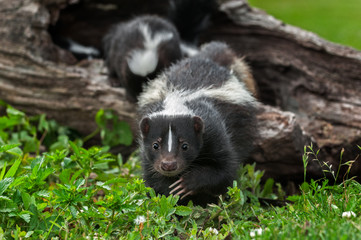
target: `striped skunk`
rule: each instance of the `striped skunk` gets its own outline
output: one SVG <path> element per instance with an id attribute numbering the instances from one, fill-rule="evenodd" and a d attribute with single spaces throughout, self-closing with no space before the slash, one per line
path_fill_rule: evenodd
<path id="1" fill-rule="evenodd" d="M 190 200 L 199 205 L 204 205 L 217 200 L 217 195 L 223 194 L 236 178 L 240 163 L 246 159 L 252 150 L 253 140 L 256 134 L 255 125 L 255 114 L 257 102 L 250 91 L 248 91 L 245 83 L 253 81 L 252 76 L 247 66 L 226 44 L 218 42 L 212 42 L 202 47 L 201 52 L 196 56 L 184 59 L 171 67 L 155 79 L 149 82 L 139 97 L 138 106 L 140 135 L 139 140 L 142 162 L 143 173 L 146 185 L 151 187 L 158 193 L 167 195 L 172 194 L 180 196 L 179 204 L 185 204 Z"/>
<path id="2" fill-rule="evenodd" d="M 126 22 L 119 23 L 110 29 L 103 39 L 103 49 L 106 64 L 108 68 L 110 77 L 119 81 L 119 85 L 125 88 L 131 99 L 134 101 L 142 90 L 142 86 L 148 79 L 152 79 L 164 69 L 184 57 L 192 56 L 198 53 L 198 49 L 194 45 L 198 33 L 206 27 L 209 18 L 208 5 L 212 5 L 214 1 L 196 0 L 183 0 L 179 1 L 169 0 L 170 6 L 168 13 L 168 19 L 153 15 L 138 16 Z M 180 38 L 180 35 L 185 36 L 184 40 Z M 177 28 L 180 28 L 180 32 Z"/>
<path id="3" fill-rule="evenodd" d="M 182 57 L 181 49 L 179 44 L 180 40 L 178 32 L 170 22 L 157 16 L 142 16 L 133 19 L 127 22 L 115 25 L 103 39 L 104 53 L 106 63 L 111 77 L 119 79 L 120 85 L 126 88 L 131 97 L 135 98 L 141 92 L 143 83 L 149 78 L 154 78 L 157 73 Z"/>

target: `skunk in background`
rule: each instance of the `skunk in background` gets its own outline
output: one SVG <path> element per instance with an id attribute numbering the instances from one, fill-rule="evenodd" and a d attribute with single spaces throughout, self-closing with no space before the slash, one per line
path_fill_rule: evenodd
<path id="1" fill-rule="evenodd" d="M 157 73 L 182 57 L 181 49 L 179 44 L 180 40 L 178 32 L 170 22 L 162 18 L 155 16 L 141 16 L 126 22 L 115 25 L 103 39 L 104 52 L 106 64 L 111 77 L 119 79 L 120 85 L 126 88 L 127 92 L 134 98 L 141 92 L 143 83 L 149 78 L 154 78 Z"/>
<path id="2" fill-rule="evenodd" d="M 255 128 L 255 114 L 257 103 L 245 83 L 253 81 L 252 76 L 243 60 L 236 57 L 235 53 L 224 43 L 213 42 L 203 46 L 201 52 L 197 55 L 183 60 L 174 65 L 155 79 L 149 82 L 139 97 L 139 123 L 141 135 L 139 139 L 144 177 L 146 185 L 151 187 L 158 193 L 167 195 L 172 194 L 181 196 L 179 204 L 186 204 L 190 199 L 196 204 L 204 206 L 208 203 L 217 201 L 217 196 L 224 193 L 236 178 L 241 163 L 249 156 L 256 133 Z"/>
<path id="3" fill-rule="evenodd" d="M 188 56 L 192 56 L 198 53 L 198 49 L 194 45 L 197 39 L 198 34 L 208 25 L 211 11 L 214 5 L 214 0 L 210 1 L 200 0 L 182 0 L 180 1 L 169 1 L 170 6 L 168 15 L 168 19 L 153 15 L 136 17 L 126 22 L 122 22 L 112 27 L 108 33 L 103 39 L 103 47 L 106 64 L 108 68 L 110 77 L 118 79 L 119 85 L 125 88 L 130 96 L 134 101 L 142 90 L 142 85 L 150 79 L 155 78 L 161 71 L 182 58 Z"/>

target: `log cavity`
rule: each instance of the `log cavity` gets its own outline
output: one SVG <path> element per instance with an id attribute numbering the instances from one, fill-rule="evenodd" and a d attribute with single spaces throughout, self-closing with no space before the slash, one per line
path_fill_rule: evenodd
<path id="1" fill-rule="evenodd" d="M 49 25 L 48 31 L 54 43 L 64 49 L 69 50 L 68 44 L 69 40 L 73 41 L 81 45 L 94 48 L 100 51 L 100 55 L 94 58 L 100 58 L 102 49 L 102 38 L 113 24 L 124 21 L 141 14 L 153 14 L 164 15 L 167 5 L 161 2 L 155 3 L 152 1 L 130 0 L 121 0 L 123 1 L 109 0 L 100 1 L 94 0 L 72 0 L 67 5 L 57 6 L 48 6 L 49 11 L 52 16 L 53 23 Z M 75 55 L 74 64 L 85 57 L 81 55 Z"/>

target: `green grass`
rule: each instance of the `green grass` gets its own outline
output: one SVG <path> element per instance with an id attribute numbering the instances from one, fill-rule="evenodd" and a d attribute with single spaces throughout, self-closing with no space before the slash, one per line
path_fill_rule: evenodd
<path id="1" fill-rule="evenodd" d="M 335 0 L 316 0 L 318 1 L 306 0 L 301 1 L 293 0 L 249 0 L 251 5 L 264 10 L 279 19 L 285 22 L 316 33 L 320 36 L 331 41 L 356 48 L 361 50 L 361 0 L 349 0 L 345 1 Z"/>
<path id="2" fill-rule="evenodd" d="M 113 134 L 104 129 L 106 119 L 112 121 L 115 128 L 123 129 L 126 136 L 128 128 L 116 121 L 110 112 L 100 110 L 95 120 L 100 128 L 97 132 L 103 135 L 103 147 L 82 148 L 83 140 L 77 136 L 71 136 L 71 132 L 51 121 L 46 120 L 45 116 L 29 118 L 22 112 L 7 106 L 6 116 L 0 116 L 0 239 L 156 239 L 226 239 L 228 235 L 235 239 L 361 239 L 361 185 L 352 179 L 336 185 L 329 184 L 327 180 L 306 182 L 301 185 L 301 194 L 288 197 L 293 203 L 288 203 L 281 207 L 260 204 L 260 198 L 284 200 L 284 193 L 280 185 L 269 179 L 261 185 L 262 172 L 256 171 L 254 165 L 246 165 L 239 171 L 239 178 L 229 190 L 227 197 L 220 197 L 218 204 L 211 204 L 205 208 L 194 206 L 190 202 L 187 207 L 177 205 L 178 197 L 157 195 L 152 189 L 146 187 L 141 177 L 139 157 L 136 151 L 125 164 L 121 156 L 108 153 L 109 145 L 115 143 L 106 139 L 106 135 Z M 317 160 L 317 154 L 310 145 L 305 151 L 303 162 L 307 167 L 307 162 Z M 343 217 L 344 212 L 353 211 L 355 216 Z M 125 138 L 124 145 L 130 140 Z"/>

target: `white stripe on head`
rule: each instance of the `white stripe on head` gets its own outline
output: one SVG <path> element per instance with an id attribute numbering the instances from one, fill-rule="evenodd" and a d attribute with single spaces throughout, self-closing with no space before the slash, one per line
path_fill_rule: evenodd
<path id="1" fill-rule="evenodd" d="M 159 32 L 155 33 L 153 37 L 150 29 L 148 25 L 146 24 L 140 24 L 139 27 L 139 29 L 142 34 L 144 38 L 144 42 L 143 43 L 145 48 L 152 49 L 157 48 L 160 43 L 166 41 L 167 41 L 173 38 L 173 33 L 171 32 Z"/>
<path id="2" fill-rule="evenodd" d="M 169 40 L 173 38 L 173 33 L 169 32 L 161 32 L 155 33 L 153 37 L 150 29 L 148 25 L 141 23 L 138 28 L 142 35 L 143 35 L 144 39 L 143 46 L 144 44 L 144 49 L 137 49 L 131 52 L 131 56 L 127 59 L 128 65 L 131 71 L 135 74 L 144 77 L 155 70 L 158 63 L 158 46 L 161 42 Z"/>
<path id="3" fill-rule="evenodd" d="M 169 128 L 168 139 L 168 152 L 171 152 L 172 148 L 172 137 L 173 139 L 172 133 L 171 124 L 169 124 Z"/>

